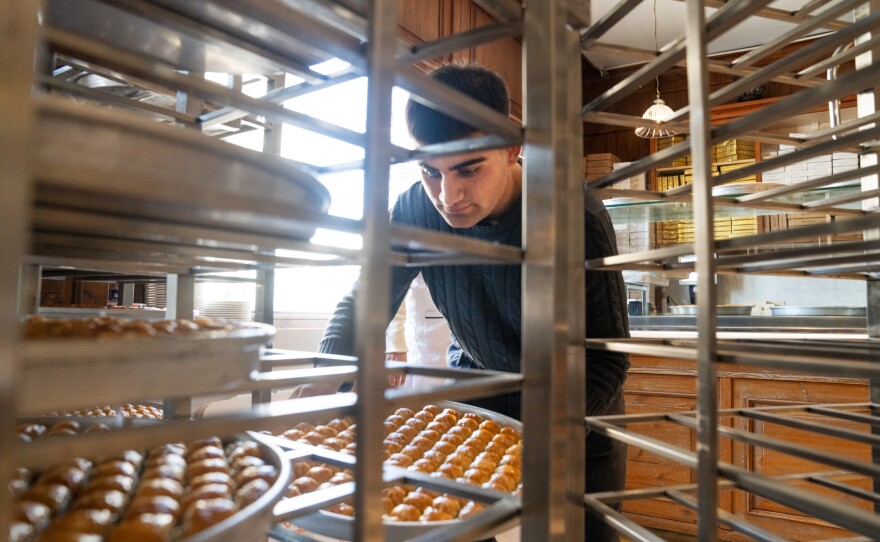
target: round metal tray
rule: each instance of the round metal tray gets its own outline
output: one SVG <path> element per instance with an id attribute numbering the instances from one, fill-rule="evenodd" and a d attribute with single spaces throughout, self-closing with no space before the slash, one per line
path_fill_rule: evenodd
<path id="1" fill-rule="evenodd" d="M 721 305 L 716 307 L 716 314 L 721 315 L 750 315 L 753 307 L 752 305 Z M 698 305 L 675 305 L 668 307 L 668 313 L 674 315 L 689 315 L 694 316 L 698 314 Z"/>
<path id="2" fill-rule="evenodd" d="M 265 542 L 267 533 L 274 522 L 273 507 L 280 500 L 291 480 L 292 472 L 290 462 L 283 457 L 280 449 L 266 441 L 260 434 L 253 432 L 248 432 L 246 438 L 258 442 L 262 452 L 262 458 L 277 469 L 278 477 L 270 489 L 256 501 L 238 512 L 234 515 L 193 536 L 181 539 L 176 542 L 225 542 L 233 540 L 237 542 Z"/>
<path id="3" fill-rule="evenodd" d="M 346 539 L 353 531 L 354 518 L 321 510 L 317 512 L 290 520 L 296 527 L 289 529 L 295 533 L 296 528 L 303 528 L 321 535 L 342 539 Z M 458 523 L 462 520 L 452 520 L 450 521 L 422 522 L 385 522 L 385 540 L 389 542 L 400 542 L 443 526 Z M 522 422 L 495 412 L 461 403 L 446 401 L 434 402 L 440 408 L 451 408 L 464 412 L 472 412 L 503 425 L 511 427 L 522 433 Z"/>
<path id="4" fill-rule="evenodd" d="M 133 113 L 73 103 L 56 97 L 49 97 L 39 104 L 35 135 L 35 200 L 38 204 L 76 208 L 79 213 L 118 213 L 131 217 L 221 228 L 248 227 L 251 232 L 283 232 L 286 237 L 309 239 L 317 227 L 309 219 L 325 214 L 330 204 L 329 191 L 305 169 L 279 156 L 253 151 L 206 136 L 197 131 L 178 128 L 146 119 Z M 88 231 L 88 219 L 72 229 Z"/>
<path id="5" fill-rule="evenodd" d="M 21 410 L 27 414 L 81 408 L 85 396 L 91 405 L 136 401 L 145 397 L 179 397 L 218 392 L 248 380 L 253 372 L 260 369 L 260 350 L 275 335 L 275 328 L 269 325 L 249 322 L 232 331 L 209 331 L 159 337 L 95 339 L 55 339 L 22 341 L 21 393 Z"/>
<path id="6" fill-rule="evenodd" d="M 775 306 L 770 308 L 772 316 L 841 316 L 866 317 L 866 307 L 822 306 Z"/>
<path id="7" fill-rule="evenodd" d="M 290 482 L 292 471 L 289 461 L 284 458 L 280 449 L 262 438 L 261 434 L 249 432 L 238 436 L 238 440 L 252 440 L 259 444 L 262 459 L 277 469 L 278 476 L 274 484 L 258 499 L 232 516 L 190 537 L 180 539 L 175 542 L 222 542 L 233 540 L 240 542 L 266 542 L 266 533 L 274 522 L 273 507 L 279 501 Z M 95 417 L 46 416 L 18 420 L 23 423 L 51 423 L 74 420 L 86 427 L 100 423 L 118 429 L 123 427 L 144 426 L 162 422 L 158 420 L 130 419 Z"/>

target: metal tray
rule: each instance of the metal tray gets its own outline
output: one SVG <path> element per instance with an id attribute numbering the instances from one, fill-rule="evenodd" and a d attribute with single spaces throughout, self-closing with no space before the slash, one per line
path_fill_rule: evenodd
<path id="1" fill-rule="evenodd" d="M 721 305 L 716 307 L 716 313 L 719 315 L 750 315 L 753 307 L 752 305 Z M 675 305 L 668 307 L 668 313 L 674 315 L 689 315 L 693 316 L 698 314 L 697 305 Z"/>
<path id="2" fill-rule="evenodd" d="M 325 214 L 330 204 L 329 192 L 306 169 L 280 157 L 253 151 L 205 136 L 198 132 L 164 125 L 125 111 L 110 110 L 74 103 L 50 96 L 39 104 L 36 126 L 34 172 L 36 183 L 35 200 L 37 204 L 73 208 L 82 213 L 114 213 L 136 218 L 159 220 L 225 229 L 247 227 L 254 232 L 262 222 L 278 231 L 283 224 L 286 237 L 310 239 L 316 227 L 310 221 Z M 140 231 L 136 239 L 145 240 L 149 232 Z M 84 220 L 83 229 L 88 230 L 88 220 Z"/>
<path id="3" fill-rule="evenodd" d="M 345 540 L 350 539 L 353 532 L 354 518 L 321 510 L 316 512 L 289 520 L 296 526 L 286 530 L 296 533 L 296 528 L 303 528 L 318 534 Z M 463 520 L 452 520 L 450 521 L 422 522 L 385 522 L 385 541 L 390 542 L 400 542 L 441 527 L 458 523 Z M 432 403 L 442 408 L 451 408 L 464 412 L 472 412 L 503 425 L 511 427 L 522 433 L 522 422 L 495 412 L 461 403 L 446 401 Z M 510 524 L 505 524 L 505 528 L 509 528 Z"/>
<path id="4" fill-rule="evenodd" d="M 21 343 L 22 367 L 19 383 L 21 412 L 36 413 L 79 408 L 93 404 L 136 402 L 148 399 L 181 397 L 218 392 L 248 380 L 253 372 L 260 369 L 260 350 L 274 336 L 275 328 L 266 324 L 242 323 L 240 328 L 230 331 L 210 331 L 164 337 L 93 339 L 61 339 L 25 341 Z"/>
<path id="5" fill-rule="evenodd" d="M 845 316 L 866 317 L 866 307 L 824 306 L 775 306 L 770 308 L 772 316 Z"/>
<path id="6" fill-rule="evenodd" d="M 289 461 L 283 458 L 281 450 L 264 439 L 260 434 L 253 432 L 248 432 L 246 438 L 258 442 L 261 448 L 263 459 L 278 470 L 278 478 L 269 490 L 256 501 L 225 520 L 193 536 L 181 539 L 176 542 L 225 542 L 233 540 L 237 542 L 266 542 L 266 534 L 274 523 L 273 507 L 282 497 L 291 481 L 292 469 Z"/>
<path id="7" fill-rule="evenodd" d="M 145 308 L 141 309 L 131 308 L 101 308 L 97 307 L 93 308 L 77 307 L 44 307 L 42 306 L 37 309 L 37 314 L 49 318 L 70 318 L 111 317 L 148 320 L 162 320 L 167 318 L 165 310 Z"/>

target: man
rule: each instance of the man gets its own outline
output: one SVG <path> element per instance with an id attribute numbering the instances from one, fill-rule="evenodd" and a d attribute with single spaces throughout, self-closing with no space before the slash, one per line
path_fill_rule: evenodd
<path id="1" fill-rule="evenodd" d="M 520 146 L 477 151 L 421 161 L 422 180 L 400 195 L 391 213 L 392 222 L 522 247 L 522 168 L 519 162 Z M 447 363 L 454 367 L 520 372 L 521 350 L 521 267 L 510 265 L 467 265 L 393 269 L 389 321 L 402 301 L 413 278 L 421 271 L 434 302 L 451 327 L 453 341 L 447 352 Z M 629 336 L 623 280 L 619 272 L 588 272 L 586 280 L 587 336 L 613 338 Z M 627 355 L 592 351 L 588 355 L 586 390 L 587 415 L 623 414 L 622 387 L 628 366 Z M 429 76 L 452 86 L 504 114 L 510 113 L 507 87 L 498 75 L 477 65 L 448 65 L 435 70 Z M 587 436 L 586 488 L 589 493 L 623 488 L 625 476 L 625 446 L 595 433 Z M 415 141 L 423 145 L 482 135 L 476 129 L 411 100 L 406 109 L 408 128 Z M 587 259 L 616 254 L 616 244 L 610 219 L 601 201 L 593 197 L 585 198 L 585 249 Z M 319 347 L 323 353 L 349 354 L 353 352 L 354 303 L 355 289 L 338 304 Z M 474 405 L 520 419 L 520 395 L 516 393 L 471 401 Z M 586 540 L 618 540 L 616 531 L 587 513 Z"/>

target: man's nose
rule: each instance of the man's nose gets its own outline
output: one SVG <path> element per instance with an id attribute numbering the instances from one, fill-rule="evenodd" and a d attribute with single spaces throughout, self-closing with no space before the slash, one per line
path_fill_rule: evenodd
<path id="1" fill-rule="evenodd" d="M 459 202 L 463 199 L 464 193 L 461 184 L 450 176 L 444 175 L 441 181 L 441 186 L 440 199 L 443 204 L 447 206 L 452 206 Z"/>

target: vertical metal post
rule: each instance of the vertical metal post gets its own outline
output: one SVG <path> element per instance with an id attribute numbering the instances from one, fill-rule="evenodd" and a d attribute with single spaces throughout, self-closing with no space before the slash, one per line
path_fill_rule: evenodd
<path id="1" fill-rule="evenodd" d="M 183 113 L 198 118 L 201 114 L 203 110 L 204 101 L 196 98 L 185 92 L 179 91 L 176 94 L 176 112 Z M 201 126 L 197 123 L 193 124 L 185 123 L 186 128 L 201 130 Z M 188 73 L 195 74 L 200 72 L 190 72 Z"/>
<path id="2" fill-rule="evenodd" d="M 254 318 L 255 321 L 274 325 L 274 303 L 275 269 L 257 271 Z M 282 124 L 270 120 L 263 134 L 263 152 L 280 155 L 282 139 Z M 283 88 L 285 84 L 285 73 L 279 73 L 268 76 L 266 83 L 266 90 L 267 94 L 278 88 Z M 252 391 L 252 404 L 261 404 L 271 402 L 271 390 Z"/>
<path id="3" fill-rule="evenodd" d="M 0 239 L 0 303 L 0 411 L 0 459 L 0 533 L 8 533 L 11 520 L 12 496 L 6 489 L 16 462 L 15 451 L 16 439 L 7 437 L 13 434 L 16 416 L 16 381 L 19 364 L 19 323 L 15 308 L 18 303 L 19 266 L 28 247 L 30 230 L 31 183 L 30 178 L 32 157 L 30 150 L 32 123 L 31 95 L 33 80 L 34 53 L 37 48 L 37 3 L 33 1 L 5 2 L 0 12 L 0 72 L 0 119 L 0 170 L 4 176 L 0 186 L 0 214 L 3 218 Z"/>
<path id="4" fill-rule="evenodd" d="M 255 310 L 254 320 L 260 322 L 270 324 L 274 324 L 274 299 L 275 269 L 257 271 Z M 263 152 L 280 156 L 282 130 L 280 124 L 271 123 L 264 132 L 263 141 Z M 285 75 L 281 73 L 270 76 L 267 80 L 267 93 L 275 89 L 283 87 Z M 237 85 L 241 87 L 240 76 Z"/>
<path id="5" fill-rule="evenodd" d="M 120 302 L 122 306 L 129 307 L 134 303 L 135 284 L 131 282 L 126 282 L 122 284 L 122 292 Z"/>
<path id="6" fill-rule="evenodd" d="M 254 321 L 274 325 L 274 299 L 275 269 L 257 270 L 255 300 Z M 251 391 L 252 404 L 259 404 L 271 402 L 272 391 L 270 389 Z M 273 344 L 269 343 L 266 347 L 271 348 Z"/>
<path id="7" fill-rule="evenodd" d="M 195 274 L 184 275 L 169 274 L 166 279 L 166 317 L 170 319 L 192 319 L 194 306 Z M 171 400 L 163 400 L 164 418 L 186 419 L 191 417 L 192 409 L 192 403 L 191 398 L 178 398 Z"/>
<path id="8" fill-rule="evenodd" d="M 261 323 L 272 324 L 274 319 L 274 287 L 275 271 L 272 269 L 257 271 L 255 301 L 254 320 Z"/>
<path id="9" fill-rule="evenodd" d="M 697 496 L 699 504 L 697 538 L 705 542 L 716 541 L 718 492 L 717 481 L 717 384 L 715 360 L 716 356 L 716 308 L 713 207 L 711 188 L 711 146 L 709 138 L 710 126 L 708 95 L 707 47 L 704 6 L 700 0 L 686 0 L 686 45 L 688 96 L 691 110 L 690 121 L 690 133 L 693 162 L 693 196 L 696 266 L 698 276 L 698 315 L 697 322 L 698 340 L 697 355 L 698 383 L 698 405 L 697 478 L 699 482 Z"/>
<path id="10" fill-rule="evenodd" d="M 566 221 L 569 201 L 563 197 L 568 186 L 570 135 L 569 101 L 566 95 L 570 62 L 567 56 L 564 1 L 531 2 L 524 11 L 524 88 L 525 150 L 523 235 L 525 252 L 522 280 L 522 345 L 524 448 L 524 464 L 542 467 L 525 469 L 524 492 L 529 497 L 523 503 L 522 540 L 561 541 L 581 534 L 567 530 L 566 521 L 578 517 L 578 512 L 567 508 L 581 505 L 568 499 L 569 480 L 584 478 L 569 469 L 582 467 L 582 461 L 568 463 L 568 432 L 573 421 L 568 417 L 567 348 L 569 314 L 561 300 L 567 296 Z M 584 494 L 582 484 L 577 495 Z"/>
<path id="11" fill-rule="evenodd" d="M 375 0 L 369 3 L 369 40 L 367 46 L 368 81 L 363 222 L 363 258 L 356 309 L 356 351 L 359 361 L 357 384 L 358 399 L 356 409 L 358 428 L 357 435 L 355 508 L 359 511 L 355 517 L 354 540 L 384 540 L 382 519 L 383 509 L 381 494 L 382 487 L 384 396 L 387 380 L 384 365 L 384 331 L 388 323 L 390 276 L 388 264 L 390 254 L 388 206 L 388 182 L 391 160 L 390 142 L 391 96 L 394 81 L 397 17 L 397 3 L 392 0 Z"/>
<path id="12" fill-rule="evenodd" d="M 267 127 L 264 132 L 263 143 L 263 152 L 270 153 L 276 155 L 280 155 L 281 151 L 282 135 L 282 124 L 270 120 Z M 285 73 L 280 73 L 269 76 L 267 80 L 267 94 L 278 88 L 283 88 L 285 85 Z"/>
<path id="13" fill-rule="evenodd" d="M 567 273 L 564 281 L 565 287 L 558 301 L 567 306 L 568 338 L 566 375 L 568 386 L 567 398 L 568 440 L 568 455 L 565 463 L 569 465 L 568 490 L 568 502 L 577 503 L 566 506 L 566 523 L 569 540 L 580 540 L 584 529 L 585 513 L 583 505 L 584 484 L 585 454 L 585 427 L 583 421 L 586 409 L 585 386 L 586 379 L 585 340 L 585 269 L 583 161 L 583 132 L 581 88 L 582 82 L 580 41 L 578 32 L 569 31 L 565 33 L 564 57 L 567 61 L 566 73 L 561 75 L 560 81 L 567 81 L 566 97 L 567 105 L 565 116 L 567 120 L 568 148 L 565 152 L 568 163 L 566 175 L 567 185 L 560 195 L 567 204 L 564 245 L 567 256 Z M 589 14 L 587 9 L 580 14 L 588 18 Z"/>
<path id="14" fill-rule="evenodd" d="M 37 314 L 39 306 L 41 293 L 41 277 L 42 267 L 38 265 L 26 264 L 20 265 L 19 282 L 18 307 L 17 313 L 20 317 L 24 317 L 28 315 Z"/>
<path id="15" fill-rule="evenodd" d="M 868 280 L 867 285 L 867 330 L 870 338 L 880 339 L 880 280 Z M 872 114 L 880 109 L 880 85 L 857 94 L 857 115 L 863 117 Z M 877 12 L 880 7 L 880 0 L 873 0 L 860 6 L 854 10 L 854 20 L 859 21 Z M 880 60 L 880 51 L 872 50 L 857 56 L 855 60 L 855 69 L 863 69 Z M 880 380 L 873 377 L 870 381 L 870 399 L 872 404 L 880 404 Z M 869 167 L 878 164 L 877 151 L 860 154 L 860 168 Z M 877 189 L 880 185 L 877 174 L 862 177 L 861 186 L 863 191 Z M 880 230 L 874 229 L 863 231 L 864 241 L 880 239 Z M 863 201 L 863 210 L 877 209 L 879 203 L 877 197 Z M 872 460 L 874 464 L 880 464 L 880 447 L 872 447 Z M 876 36 L 876 32 L 859 36 L 855 41 L 856 46 Z M 876 477 L 873 482 L 873 490 L 880 493 L 880 481 Z M 880 417 L 880 408 L 872 406 L 872 414 Z M 880 435 L 880 428 L 875 426 L 871 428 L 873 434 Z M 874 511 L 880 514 L 880 503 L 874 503 Z"/>

